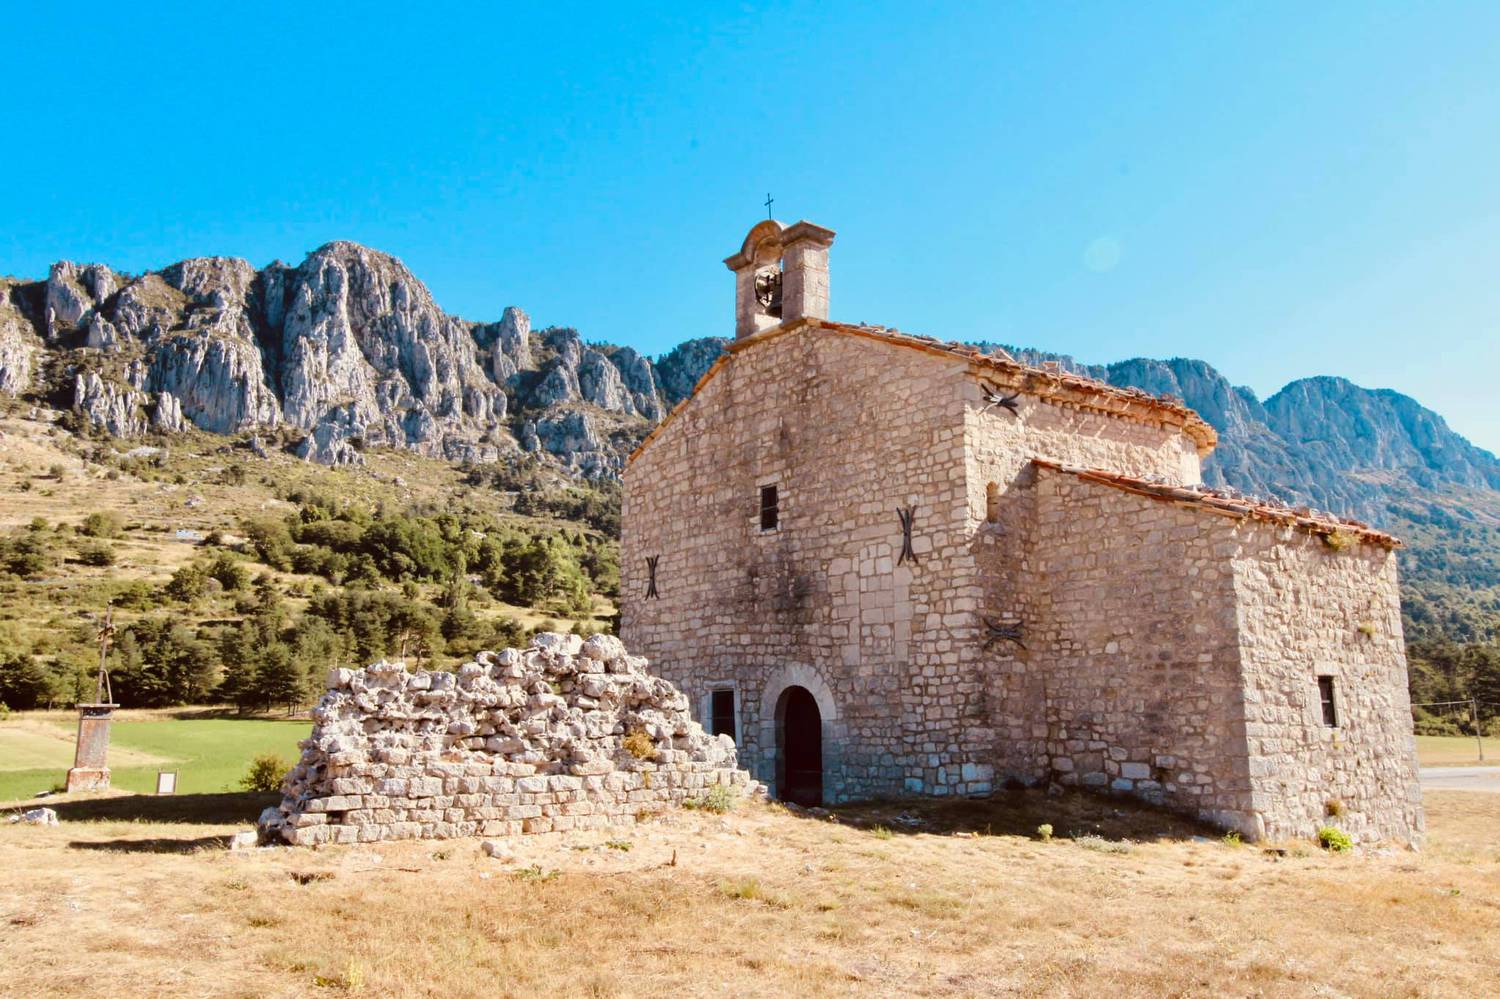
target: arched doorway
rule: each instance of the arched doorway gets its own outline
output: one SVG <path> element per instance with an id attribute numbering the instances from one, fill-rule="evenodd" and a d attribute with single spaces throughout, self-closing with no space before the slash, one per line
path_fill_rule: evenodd
<path id="1" fill-rule="evenodd" d="M 779 796 L 782 800 L 805 806 L 819 806 L 823 801 L 822 720 L 817 701 L 809 690 L 800 686 L 789 686 L 781 695 L 777 709 L 777 770 Z"/>

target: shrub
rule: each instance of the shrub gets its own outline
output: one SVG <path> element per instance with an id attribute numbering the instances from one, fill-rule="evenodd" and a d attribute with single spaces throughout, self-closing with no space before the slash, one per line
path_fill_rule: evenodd
<path id="1" fill-rule="evenodd" d="M 102 511 L 89 514 L 85 519 L 79 529 L 81 533 L 94 538 L 116 538 L 122 533 L 124 524 L 121 517 L 113 511 Z"/>
<path id="2" fill-rule="evenodd" d="M 655 744 L 650 735 L 642 729 L 637 728 L 630 731 L 622 741 L 623 748 L 637 759 L 647 761 L 656 760 L 658 753 Z"/>
<path id="3" fill-rule="evenodd" d="M 701 798 L 684 802 L 685 807 L 707 811 L 717 814 L 723 814 L 732 810 L 737 802 L 737 796 L 731 787 L 726 784 L 714 784 L 708 788 Z"/>
<path id="4" fill-rule="evenodd" d="M 1118 854 L 1126 854 L 1131 852 L 1130 846 L 1125 843 L 1111 841 L 1092 834 L 1074 835 L 1074 841 L 1081 847 L 1098 852 Z"/>
<path id="5" fill-rule="evenodd" d="M 115 561 L 115 553 L 111 546 L 97 542 L 82 544 L 78 550 L 78 556 L 81 563 L 88 566 L 105 567 L 113 565 Z"/>
<path id="6" fill-rule="evenodd" d="M 1325 802 L 1325 815 L 1331 818 L 1336 818 L 1345 814 L 1345 807 L 1342 801 L 1338 799 L 1330 799 Z"/>
<path id="7" fill-rule="evenodd" d="M 173 600 L 186 603 L 194 601 L 205 595 L 209 578 L 207 574 L 201 567 L 193 565 L 184 565 L 175 572 L 164 588 L 166 595 Z"/>
<path id="8" fill-rule="evenodd" d="M 46 539 L 34 532 L 14 539 L 7 544 L 0 538 L 0 565 L 11 574 L 24 578 L 39 576 L 50 569 L 54 560 Z"/>
<path id="9" fill-rule="evenodd" d="M 1333 826 L 1326 825 L 1319 828 L 1317 835 L 1322 847 L 1333 852 L 1347 852 L 1353 848 L 1353 841 L 1347 833 Z"/>
<path id="10" fill-rule="evenodd" d="M 1037 827 L 1036 832 L 1038 838 L 1045 842 L 1050 841 L 1054 832 L 1053 825 L 1044 822 Z"/>
<path id="11" fill-rule="evenodd" d="M 10 708 L 2 701 L 0 701 L 0 721 L 4 721 L 8 719 L 10 715 Z"/>
<path id="12" fill-rule="evenodd" d="M 536 864 L 512 872 L 512 876 L 516 879 L 522 881 L 543 882 L 552 880 L 558 877 L 561 872 L 557 870 L 547 870 Z"/>
<path id="13" fill-rule="evenodd" d="M 249 574 L 240 562 L 227 553 L 220 553 L 204 570 L 207 576 L 217 581 L 225 591 L 239 591 L 249 586 Z"/>
<path id="14" fill-rule="evenodd" d="M 266 753 L 257 756 L 253 759 L 245 775 L 240 781 L 240 785 L 244 790 L 252 792 L 274 792 L 279 790 L 284 776 L 291 767 L 277 754 Z"/>
<path id="15" fill-rule="evenodd" d="M 721 882 L 719 886 L 720 892 L 726 897 L 734 899 L 751 900 L 759 900 L 765 898 L 765 893 L 756 878 L 748 878 L 743 880 Z"/>

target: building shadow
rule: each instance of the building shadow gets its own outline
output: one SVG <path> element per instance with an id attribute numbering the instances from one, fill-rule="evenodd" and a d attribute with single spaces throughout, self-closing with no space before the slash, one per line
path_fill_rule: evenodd
<path id="1" fill-rule="evenodd" d="M 171 837 L 90 841 L 76 840 L 68 843 L 69 849 L 122 853 L 179 854 L 193 853 L 203 850 L 228 848 L 230 835 L 215 835 L 215 836 L 175 838 Z"/>
<path id="2" fill-rule="evenodd" d="M 1073 790 L 1051 793 L 1038 789 L 1001 790 L 985 798 L 906 798 L 854 803 L 823 809 L 789 808 L 794 814 L 892 835 L 965 835 L 1038 837 L 1041 826 L 1051 826 L 1050 836 L 1060 838 L 1092 837 L 1116 842 L 1221 838 L 1222 831 L 1190 818 L 1130 799 Z"/>
<path id="3" fill-rule="evenodd" d="M 116 821 L 208 825 L 251 825 L 265 807 L 276 804 L 280 799 L 280 793 L 236 792 L 230 793 L 168 795 L 132 794 L 36 799 L 33 805 L 52 808 L 62 822 Z"/>

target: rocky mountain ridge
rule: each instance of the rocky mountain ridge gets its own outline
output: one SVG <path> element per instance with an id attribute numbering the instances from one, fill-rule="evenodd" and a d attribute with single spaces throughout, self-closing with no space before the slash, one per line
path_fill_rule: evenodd
<path id="1" fill-rule="evenodd" d="M 587 344 L 573 328 L 533 330 L 524 311 L 507 307 L 498 323 L 472 323 L 441 311 L 424 285 L 398 259 L 351 242 L 333 242 L 315 250 L 296 268 L 277 261 L 259 271 L 239 258 L 196 258 L 136 277 L 99 264 L 56 263 L 45 281 L 0 280 L 0 392 L 35 397 L 74 412 L 93 427 L 122 438 L 195 427 L 215 434 L 275 434 L 300 456 L 324 464 L 360 464 L 364 447 L 392 445 L 455 461 L 490 462 L 530 452 L 577 476 L 606 477 L 617 472 L 630 448 L 688 390 L 724 342 L 716 339 L 687 343 L 656 364 L 630 347 Z"/>
<path id="2" fill-rule="evenodd" d="M 1070 357 L 1024 348 L 1004 347 L 1025 363 L 1057 362 L 1067 369 L 1116 385 L 1179 397 L 1219 431 L 1219 444 L 1203 466 L 1206 483 L 1357 516 L 1379 523 L 1387 522 L 1394 503 L 1424 492 L 1443 494 L 1453 491 L 1500 494 L 1500 459 L 1454 432 L 1437 413 L 1391 389 L 1366 389 L 1334 375 L 1294 380 L 1262 403 L 1249 387 L 1235 386 L 1205 361 L 1181 357 L 1164 360 L 1136 358 L 1105 365 L 1082 364 Z M 1500 495 L 1492 496 L 1495 511 L 1500 513 Z"/>
<path id="3" fill-rule="evenodd" d="M 214 433 L 267 435 L 307 459 L 330 464 L 360 463 L 366 446 L 396 446 L 455 461 L 490 462 L 530 454 L 576 476 L 612 477 L 636 442 L 691 389 L 728 342 L 721 338 L 690 339 L 654 361 L 630 347 L 586 342 L 570 327 L 533 331 L 526 312 L 510 306 L 497 322 L 471 322 L 442 312 L 424 285 L 398 259 L 349 241 L 318 247 L 296 268 L 278 261 L 258 271 L 240 258 L 196 258 L 136 277 L 99 264 L 56 263 L 45 281 L 0 280 L 0 392 L 45 400 L 108 433 L 124 437 L 196 427 Z M 1336 376 L 1297 380 L 1263 402 L 1201 360 L 1137 358 L 1100 366 L 1025 348 L 1005 348 L 1027 362 L 1051 361 L 1112 384 L 1180 397 L 1218 429 L 1221 443 L 1203 470 L 1207 482 L 1385 523 L 1394 509 L 1422 495 L 1461 492 L 1500 501 L 1500 460 L 1454 433 L 1438 415 L 1398 392 L 1362 388 Z"/>

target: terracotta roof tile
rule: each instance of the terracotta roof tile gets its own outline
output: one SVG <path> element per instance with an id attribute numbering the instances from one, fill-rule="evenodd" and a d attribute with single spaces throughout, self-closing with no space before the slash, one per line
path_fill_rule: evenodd
<path id="1" fill-rule="evenodd" d="M 806 319 L 775 327 L 746 338 L 732 341 L 695 386 L 692 395 L 670 411 L 629 457 L 632 462 L 704 385 L 738 353 L 800 329 L 815 328 L 872 339 L 949 358 L 967 361 L 973 368 L 1009 388 L 1084 409 L 1175 426 L 1194 441 L 1201 457 L 1209 454 L 1217 443 L 1216 430 L 1177 397 L 1154 395 L 1138 389 L 1117 387 L 1103 381 L 1066 371 L 1051 363 L 1040 366 L 1024 365 L 1002 349 L 987 354 L 970 345 L 868 324 L 847 324 L 821 320 Z"/>
<path id="2" fill-rule="evenodd" d="M 1134 388 L 1118 387 L 1098 379 L 1066 371 L 1052 361 L 1039 366 L 1023 364 L 1001 348 L 987 354 L 971 345 L 914 334 L 876 325 L 834 323 L 827 321 L 809 321 L 825 329 L 868 337 L 965 360 L 977 367 L 1006 378 L 1010 387 L 1047 398 L 1123 415 L 1141 416 L 1147 413 L 1166 418 L 1194 440 L 1201 455 L 1206 456 L 1217 443 L 1217 433 L 1197 412 L 1173 395 L 1157 395 Z"/>
<path id="3" fill-rule="evenodd" d="M 1398 538 L 1360 522 L 1304 507 L 1296 508 L 1273 501 L 1245 496 L 1201 486 L 1187 487 L 1134 477 L 1107 471 L 1067 465 L 1041 458 L 1033 458 L 1033 465 L 1074 476 L 1085 481 L 1107 486 L 1153 499 L 1240 519 L 1249 518 L 1285 524 L 1326 538 L 1335 535 L 1347 535 L 1389 548 L 1402 547 Z"/>

